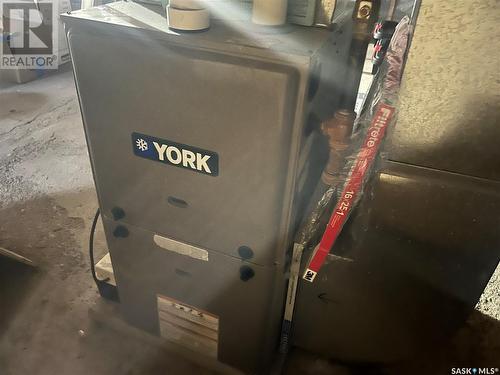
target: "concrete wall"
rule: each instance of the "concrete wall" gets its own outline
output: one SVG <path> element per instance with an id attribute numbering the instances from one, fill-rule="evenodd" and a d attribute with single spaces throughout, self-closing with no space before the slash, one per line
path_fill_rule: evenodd
<path id="1" fill-rule="evenodd" d="M 500 102 L 500 76 L 498 70 L 500 58 L 500 44 L 498 40 L 498 33 L 500 22 L 500 2 L 496 0 L 423 0 L 403 80 L 403 85 L 400 97 L 400 112 L 396 128 L 392 135 L 392 148 L 391 159 L 487 178 L 500 180 L 500 151 L 493 151 L 500 148 L 500 125 L 498 121 Z M 470 159 L 476 159 L 474 164 Z"/>

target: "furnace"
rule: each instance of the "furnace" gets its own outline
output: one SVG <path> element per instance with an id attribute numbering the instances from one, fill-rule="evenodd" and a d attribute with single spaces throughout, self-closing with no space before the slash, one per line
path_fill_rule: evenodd
<path id="1" fill-rule="evenodd" d="M 166 339 L 244 370 L 257 371 L 267 366 L 278 344 L 286 284 L 286 264 L 297 221 L 328 157 L 328 146 L 319 129 L 319 122 L 333 115 L 338 106 L 350 40 L 350 26 L 338 20 L 335 31 L 295 26 L 268 28 L 253 25 L 248 21 L 213 20 L 209 30 L 195 34 L 169 30 L 161 9 L 130 2 L 118 2 L 64 16 L 84 123 L 103 221 L 124 315 L 131 323 Z"/>

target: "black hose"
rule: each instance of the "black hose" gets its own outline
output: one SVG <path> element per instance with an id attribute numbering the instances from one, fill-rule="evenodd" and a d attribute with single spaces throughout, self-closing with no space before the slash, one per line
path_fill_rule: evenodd
<path id="1" fill-rule="evenodd" d="M 94 238 L 96 227 L 100 214 L 100 209 L 98 208 L 94 217 L 91 228 L 90 232 L 89 245 L 89 255 L 91 264 L 91 268 L 92 276 L 96 284 L 99 286 L 100 283 L 104 283 L 108 281 L 109 281 L 109 277 L 103 280 L 99 280 L 97 277 L 95 269 L 94 252 Z"/>

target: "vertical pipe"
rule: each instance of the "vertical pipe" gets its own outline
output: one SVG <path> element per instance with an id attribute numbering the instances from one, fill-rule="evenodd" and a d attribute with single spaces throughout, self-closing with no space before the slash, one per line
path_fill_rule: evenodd
<path id="1" fill-rule="evenodd" d="M 354 111 L 343 109 L 337 111 L 332 119 L 330 119 L 322 124 L 322 130 L 324 135 L 328 137 L 330 150 L 329 159 L 322 175 L 322 180 L 324 184 L 331 186 L 336 186 L 342 183 L 345 177 L 341 175 L 346 159 L 346 152 L 350 144 L 353 131 L 354 123 L 357 114 Z"/>

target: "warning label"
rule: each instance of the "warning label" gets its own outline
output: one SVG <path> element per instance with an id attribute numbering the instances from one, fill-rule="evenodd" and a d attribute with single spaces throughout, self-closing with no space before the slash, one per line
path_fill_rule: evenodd
<path id="1" fill-rule="evenodd" d="M 218 346 L 219 324 L 219 318 L 216 316 L 207 312 L 165 296 L 157 295 L 158 310 L 160 333 L 162 337 L 171 342 L 213 358 L 217 358 Z"/>

